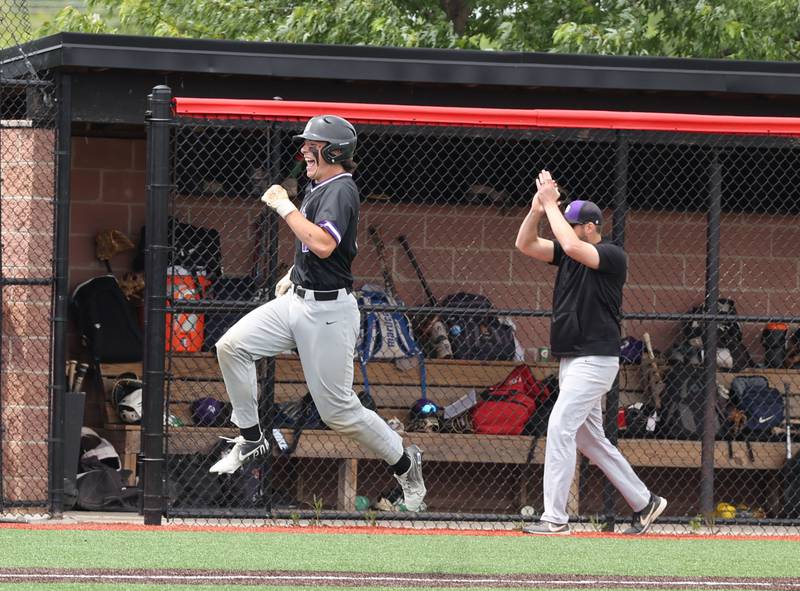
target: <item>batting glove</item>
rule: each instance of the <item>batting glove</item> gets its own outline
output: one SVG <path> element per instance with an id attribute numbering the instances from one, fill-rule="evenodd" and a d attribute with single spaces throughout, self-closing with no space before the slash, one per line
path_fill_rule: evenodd
<path id="1" fill-rule="evenodd" d="M 260 199 L 283 218 L 284 218 L 293 211 L 297 210 L 296 206 L 290 201 L 286 189 L 280 185 L 271 185 Z"/>
<path id="2" fill-rule="evenodd" d="M 289 269 L 285 276 L 279 280 L 276 284 L 274 293 L 277 298 L 285 294 L 290 288 L 292 284 L 290 277 L 293 266 L 289 268 Z"/>

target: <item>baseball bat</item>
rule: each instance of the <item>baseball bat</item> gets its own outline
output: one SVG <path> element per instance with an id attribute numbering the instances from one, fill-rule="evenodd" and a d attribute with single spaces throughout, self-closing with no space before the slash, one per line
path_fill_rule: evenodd
<path id="1" fill-rule="evenodd" d="M 75 360 L 68 360 L 67 364 L 66 381 L 66 385 L 67 391 L 73 391 L 72 387 L 73 387 L 75 373 L 76 369 L 77 361 Z"/>
<path id="2" fill-rule="evenodd" d="M 81 392 L 80 387 L 81 388 L 88 369 L 88 363 L 80 363 L 77 367 L 75 374 L 75 378 L 72 390 L 74 392 Z"/>
<path id="3" fill-rule="evenodd" d="M 791 431 L 790 408 L 790 397 L 791 395 L 789 383 L 784 382 L 784 403 L 785 425 L 786 457 L 787 467 L 792 458 L 792 442 Z"/>
<path id="4" fill-rule="evenodd" d="M 784 415 L 786 454 L 785 462 L 782 468 L 782 479 L 785 492 L 790 485 L 792 472 L 792 442 L 790 412 L 790 385 L 784 381 Z M 785 499 L 783 509 L 787 513 L 790 509 Z"/>
<path id="5" fill-rule="evenodd" d="M 431 306 L 437 306 L 437 301 L 425 278 L 422 270 L 405 236 L 401 234 L 398 239 L 416 274 L 427 297 L 427 304 Z"/>
<path id="6" fill-rule="evenodd" d="M 654 404 L 657 411 L 661 410 L 661 395 L 660 386 L 663 382 L 663 378 L 661 375 L 655 356 L 650 337 L 649 332 L 645 332 L 643 335 L 643 339 L 648 357 L 648 362 L 649 364 L 657 385 L 651 388 L 654 400 Z"/>
<path id="7" fill-rule="evenodd" d="M 451 358 L 453 355 L 452 345 L 449 340 L 446 326 L 439 316 L 437 314 L 427 322 L 428 330 L 428 334 L 436 352 L 437 357 L 442 358 Z M 434 295 L 414 254 L 407 239 L 403 234 L 397 237 L 416 274 L 427 297 L 427 305 L 432 306 L 438 305 L 437 299 Z"/>
<path id="8" fill-rule="evenodd" d="M 394 282 L 385 257 L 385 250 L 383 241 L 376 226 L 368 226 L 368 233 L 376 249 L 378 256 L 383 276 L 385 290 L 392 298 L 396 295 Z"/>

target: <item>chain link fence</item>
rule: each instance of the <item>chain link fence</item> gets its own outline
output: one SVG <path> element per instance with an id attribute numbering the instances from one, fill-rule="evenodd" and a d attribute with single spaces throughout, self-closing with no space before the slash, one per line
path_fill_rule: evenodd
<path id="1" fill-rule="evenodd" d="M 548 123 L 526 112 L 321 105 L 313 113 L 300 103 L 221 101 L 198 106 L 196 101 L 179 99 L 175 120 L 159 119 L 169 149 L 150 152 L 149 251 L 154 283 L 162 272 L 167 284 L 152 284 L 147 310 L 151 384 L 145 389 L 154 418 L 142 428 L 152 437 L 163 431 L 164 475 L 167 517 L 329 519 L 437 521 L 516 524 L 536 519 L 543 509 L 542 478 L 548 413 L 558 395 L 557 361 L 549 357 L 549 328 L 555 268 L 522 255 L 514 246 L 517 231 L 529 208 L 539 170 L 550 170 L 562 189 L 563 200 L 591 199 L 604 209 L 603 235 L 626 248 L 630 262 L 623 305 L 621 364 L 617 382 L 605 398 L 605 429 L 650 489 L 670 502 L 659 526 L 666 532 L 734 524 L 764 533 L 798 521 L 797 437 L 799 395 L 798 266 L 794 256 L 798 144 L 794 136 L 751 133 L 732 117 L 718 133 L 645 131 L 641 120 L 558 112 Z M 412 342 L 403 352 L 368 358 L 354 351 L 354 391 L 405 438 L 423 448 L 427 511 L 404 514 L 396 484 L 385 464 L 350 440 L 326 429 L 308 401 L 303 369 L 293 352 L 257 361 L 262 429 L 273 434 L 271 454 L 230 476 L 207 472 L 238 431 L 230 422 L 230 406 L 214 352 L 214 342 L 246 312 L 273 297 L 274 285 L 293 261 L 294 238 L 284 223 L 258 200 L 269 184 L 282 183 L 299 203 L 306 181 L 298 142 L 292 139 L 309 117 L 324 110 L 348 116 L 358 129 L 356 181 L 362 196 L 354 286 L 362 307 L 362 339 L 407 326 Z M 611 529 L 630 518 L 631 510 L 595 465 L 579 454 L 568 509 L 572 519 L 590 529 Z M 513 389 L 527 401 L 491 398 Z"/>
<path id="2" fill-rule="evenodd" d="M 0 351 L 0 517 L 16 518 L 48 514 L 50 510 L 51 359 L 53 332 L 53 269 L 55 206 L 55 129 L 56 101 L 53 81 L 48 75 L 37 73 L 20 44 L 30 39 L 30 21 L 26 3 L 20 0 L 3 3 L 1 11 L 3 25 L 0 70 L 0 286 L 0 303 L 2 347 Z"/>

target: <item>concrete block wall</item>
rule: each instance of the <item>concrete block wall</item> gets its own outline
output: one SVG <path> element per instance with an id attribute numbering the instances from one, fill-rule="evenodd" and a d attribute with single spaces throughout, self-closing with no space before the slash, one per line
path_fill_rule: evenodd
<path id="1" fill-rule="evenodd" d="M 2 424 L 2 473 L 3 495 L 8 502 L 47 503 L 48 444 L 52 295 L 51 286 L 4 285 L 1 289 L 2 309 L 0 383 L 0 420 Z M 19 127 L 0 129 L 0 197 L 0 261 L 3 279 L 51 279 L 53 267 L 54 177 L 54 136 L 53 131 Z"/>

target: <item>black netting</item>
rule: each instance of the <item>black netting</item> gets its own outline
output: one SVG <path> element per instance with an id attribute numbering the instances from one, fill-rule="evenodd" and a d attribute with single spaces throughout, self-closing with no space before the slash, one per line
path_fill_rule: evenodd
<path id="1" fill-rule="evenodd" d="M 217 437 L 238 435 L 213 347 L 217 337 L 250 310 L 273 297 L 274 286 L 293 262 L 294 239 L 286 224 L 258 199 L 270 184 L 282 183 L 298 205 L 306 180 L 293 136 L 306 122 L 184 118 L 172 131 L 169 245 L 165 393 L 169 417 L 166 429 L 167 516 L 394 519 L 516 522 L 536 518 L 543 509 L 542 482 L 547 416 L 558 392 L 558 362 L 549 356 L 549 327 L 555 269 L 515 250 L 516 233 L 531 204 L 537 173 L 546 168 L 557 179 L 565 201 L 590 198 L 604 210 L 603 235 L 624 246 L 630 258 L 623 307 L 621 364 L 618 379 L 605 399 L 606 431 L 650 490 L 670 500 L 662 521 L 669 531 L 725 522 L 774 528 L 797 515 L 798 500 L 789 459 L 799 446 L 787 447 L 787 432 L 798 423 L 798 267 L 793 253 L 797 147 L 795 138 L 596 129 L 527 129 L 359 123 L 355 179 L 362 195 L 354 286 L 360 296 L 363 334 L 369 317 L 398 309 L 420 351 L 367 362 L 369 394 L 382 418 L 423 450 L 427 512 L 413 515 L 399 511 L 397 485 L 384 463 L 351 440 L 325 429 L 302 398 L 308 390 L 298 356 L 292 351 L 256 362 L 262 428 L 276 435 L 271 453 L 231 476 L 209 475 L 208 468 L 226 449 Z M 568 510 L 574 520 L 599 529 L 607 520 L 627 521 L 632 510 L 607 482 L 599 468 L 579 455 Z M 486 422 L 487 391 L 512 376 L 525 385 L 533 403 Z M 367 390 L 357 356 L 353 356 L 355 393 Z M 423 395 L 435 406 L 420 412 Z M 542 235 L 553 237 L 545 221 Z"/>

